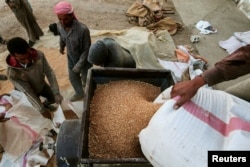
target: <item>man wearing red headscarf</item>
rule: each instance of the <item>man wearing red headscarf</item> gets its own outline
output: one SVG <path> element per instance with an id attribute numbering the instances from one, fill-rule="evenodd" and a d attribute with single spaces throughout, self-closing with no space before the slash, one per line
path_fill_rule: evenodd
<path id="1" fill-rule="evenodd" d="M 72 86 L 73 86 L 75 93 L 70 99 L 70 101 L 76 101 L 82 99 L 84 96 L 84 92 L 83 87 L 85 86 L 86 82 L 87 73 L 88 69 L 92 67 L 92 66 L 87 60 L 89 50 L 91 43 L 90 32 L 87 26 L 76 19 L 73 8 L 70 3 L 64 1 L 60 1 L 62 2 L 57 3 L 54 8 L 54 12 L 57 16 L 59 20 L 60 24 L 58 25 L 58 29 L 60 36 L 60 53 L 64 55 L 65 48 L 66 46 L 67 52 L 68 68 L 69 74 L 69 78 Z"/>

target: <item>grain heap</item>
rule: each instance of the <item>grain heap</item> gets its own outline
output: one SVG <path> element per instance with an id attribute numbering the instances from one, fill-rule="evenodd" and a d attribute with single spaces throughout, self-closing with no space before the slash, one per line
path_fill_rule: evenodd
<path id="1" fill-rule="evenodd" d="M 157 111 L 161 104 L 154 104 L 153 101 L 160 93 L 160 88 L 144 82 L 128 80 L 114 81 L 104 84 L 97 85 L 93 98 L 90 104 L 89 133 L 89 152 L 91 158 L 139 158 L 143 157 L 138 139 L 138 135 L 141 130 L 146 127 L 153 114 Z"/>

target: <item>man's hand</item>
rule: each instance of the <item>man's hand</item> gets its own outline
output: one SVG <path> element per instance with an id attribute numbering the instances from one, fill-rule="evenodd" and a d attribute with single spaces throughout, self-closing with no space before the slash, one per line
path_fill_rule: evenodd
<path id="1" fill-rule="evenodd" d="M 64 98 L 60 95 L 62 94 L 56 94 L 55 96 L 55 100 L 57 104 L 61 104 L 61 103 L 63 99 Z"/>
<path id="2" fill-rule="evenodd" d="M 0 122 L 4 122 L 8 120 L 9 120 L 9 118 L 5 118 L 5 114 L 0 114 Z"/>
<path id="3" fill-rule="evenodd" d="M 178 96 L 180 96 L 180 97 L 177 101 L 174 106 L 174 109 L 178 109 L 180 107 L 186 102 L 192 98 L 196 93 L 199 88 L 206 84 L 206 83 L 202 76 L 198 76 L 192 80 L 176 83 L 173 87 L 171 93 L 171 98 Z"/>
<path id="4" fill-rule="evenodd" d="M 46 111 L 40 114 L 44 115 L 42 116 L 49 119 L 52 120 L 51 113 L 48 111 Z"/>
<path id="5" fill-rule="evenodd" d="M 78 73 L 80 72 L 80 68 L 75 66 L 74 66 L 72 70 L 73 72 Z"/>
<path id="6" fill-rule="evenodd" d="M 59 52 L 62 54 L 65 54 L 64 48 L 60 48 Z"/>

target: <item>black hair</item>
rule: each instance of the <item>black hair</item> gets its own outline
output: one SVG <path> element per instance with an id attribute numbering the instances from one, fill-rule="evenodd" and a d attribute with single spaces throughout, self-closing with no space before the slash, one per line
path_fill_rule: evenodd
<path id="1" fill-rule="evenodd" d="M 15 53 L 20 54 L 25 54 L 30 47 L 27 42 L 27 41 L 20 37 L 15 37 L 11 39 L 7 42 L 7 48 L 10 53 L 14 55 Z"/>

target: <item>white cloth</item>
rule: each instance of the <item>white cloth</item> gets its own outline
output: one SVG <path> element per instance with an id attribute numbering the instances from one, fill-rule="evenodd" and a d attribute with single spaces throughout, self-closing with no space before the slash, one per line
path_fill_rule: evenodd
<path id="1" fill-rule="evenodd" d="M 168 61 L 162 60 L 158 58 L 159 63 L 166 69 L 172 71 L 175 76 L 177 81 L 181 81 L 182 79 L 182 75 L 184 71 L 188 68 L 190 77 L 192 79 L 204 72 L 203 71 L 206 63 L 206 62 L 200 59 L 195 59 L 185 46 L 181 45 L 178 45 L 177 48 L 182 52 L 186 54 L 189 58 L 188 62 L 186 63 L 172 61 Z M 198 69 L 194 69 L 194 64 L 197 68 L 198 65 L 200 67 Z"/>
<path id="2" fill-rule="evenodd" d="M 246 31 L 248 32 L 236 32 L 228 39 L 224 41 L 219 41 L 219 46 L 226 50 L 230 55 L 232 53 L 241 47 L 246 45 L 249 44 L 250 44 L 250 31 Z"/>
<path id="3" fill-rule="evenodd" d="M 196 23 L 195 27 L 199 30 L 200 30 L 201 35 L 202 34 L 207 34 L 205 35 L 210 34 L 217 33 L 217 29 L 213 28 L 211 24 L 207 21 L 200 20 L 200 21 Z"/>
<path id="4" fill-rule="evenodd" d="M 178 62 L 172 61 L 166 61 L 159 59 L 158 60 L 159 62 L 164 68 L 169 70 L 173 72 L 177 81 L 181 81 L 182 79 L 182 75 L 184 71 L 188 68 L 189 68 L 189 64 L 187 63 Z"/>

